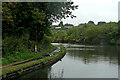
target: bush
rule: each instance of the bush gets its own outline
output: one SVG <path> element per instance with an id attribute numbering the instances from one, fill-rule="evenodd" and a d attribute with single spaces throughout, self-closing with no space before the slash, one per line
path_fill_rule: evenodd
<path id="1" fill-rule="evenodd" d="M 2 47 L 3 45 L 2 49 L 4 50 L 2 50 L 3 52 L 3 56 L 6 55 L 15 54 L 17 52 L 29 52 L 28 46 L 29 42 L 29 36 L 27 35 L 23 36 L 22 35 L 19 39 L 17 36 L 12 36 L 4 38 L 3 43 Z"/>

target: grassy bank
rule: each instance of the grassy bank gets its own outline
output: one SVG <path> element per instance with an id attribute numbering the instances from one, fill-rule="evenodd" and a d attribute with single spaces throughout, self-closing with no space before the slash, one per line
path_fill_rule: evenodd
<path id="1" fill-rule="evenodd" d="M 35 61 L 29 62 L 31 63 L 26 63 L 22 65 L 19 65 L 8 68 L 6 68 L 2 70 L 2 75 L 3 73 L 5 77 L 5 73 L 11 72 L 19 69 L 23 70 L 21 69 L 35 64 L 36 64 L 41 62 L 46 63 L 48 60 L 53 58 L 65 52 L 66 50 L 66 48 L 62 46 L 59 47 L 61 47 L 61 51 L 57 53 L 54 55 L 41 59 Z"/>
<path id="2" fill-rule="evenodd" d="M 50 44 L 46 46 L 42 45 L 41 44 L 42 48 L 40 48 L 40 52 L 35 53 L 37 52 L 28 52 L 20 53 L 22 52 L 17 52 L 14 54 L 7 55 L 2 57 L 2 65 L 5 65 L 10 64 L 15 62 L 22 61 L 28 59 L 34 58 L 40 56 L 45 53 L 49 52 L 56 48 L 56 46 L 54 46 L 51 44 Z"/>

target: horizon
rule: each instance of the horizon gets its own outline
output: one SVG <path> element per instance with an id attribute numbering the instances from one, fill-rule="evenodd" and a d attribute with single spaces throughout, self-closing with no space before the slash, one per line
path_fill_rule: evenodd
<path id="1" fill-rule="evenodd" d="M 117 23 L 119 22 L 117 21 L 109 21 L 109 22 L 105 22 L 107 23 L 113 22 L 114 24 L 114 22 Z M 71 23 L 64 23 L 63 21 L 63 25 L 67 24 L 73 24 Z M 73 25 L 75 24 L 72 25 L 77 26 L 81 24 L 85 24 L 85 23 L 81 23 L 77 25 Z M 96 23 L 93 21 L 96 26 L 98 23 Z M 54 25 L 59 25 L 59 23 L 57 24 L 51 24 Z M 106 21 L 97 21 L 100 22 L 104 22 Z M 86 21 L 86 24 L 88 24 L 89 20 L 87 23 Z M 91 19 L 90 21 L 92 21 Z M 119 19 L 119 21 L 120 21 L 120 20 Z"/>

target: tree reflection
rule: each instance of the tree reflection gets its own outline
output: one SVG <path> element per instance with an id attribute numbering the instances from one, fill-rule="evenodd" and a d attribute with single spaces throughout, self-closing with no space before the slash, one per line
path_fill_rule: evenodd
<path id="1" fill-rule="evenodd" d="M 27 79 L 32 80 L 36 79 L 40 80 L 38 79 L 43 80 L 41 79 L 46 80 L 48 80 L 48 74 L 51 69 L 50 65 L 49 67 L 44 67 L 40 69 L 29 73 L 24 75 L 17 79 L 20 80 Z"/>
<path id="2" fill-rule="evenodd" d="M 84 47 L 82 51 L 82 49 L 78 49 L 78 47 L 76 51 L 76 49 L 70 49 L 66 52 L 68 52 L 68 56 L 70 57 L 74 57 L 74 59 L 78 59 L 82 60 L 85 64 L 90 63 L 97 63 L 99 61 L 109 61 L 110 64 L 118 64 L 118 57 L 117 48 L 118 50 L 117 46 L 106 46 L 102 47 L 93 48 L 87 49 L 89 48 L 85 49 Z"/>
<path id="3" fill-rule="evenodd" d="M 56 73 L 54 73 L 50 71 L 48 77 L 49 80 L 54 80 L 56 78 L 62 79 L 63 78 L 64 70 L 65 69 L 62 69 L 60 70 Z"/>

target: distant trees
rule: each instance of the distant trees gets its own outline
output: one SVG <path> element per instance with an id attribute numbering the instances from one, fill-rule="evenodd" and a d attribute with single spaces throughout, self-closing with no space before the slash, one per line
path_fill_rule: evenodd
<path id="1" fill-rule="evenodd" d="M 65 26 L 73 26 L 75 25 L 71 24 L 66 23 L 66 24 L 63 25 Z"/>
<path id="2" fill-rule="evenodd" d="M 101 26 L 102 25 L 106 24 L 106 22 L 102 21 L 100 21 L 100 23 L 99 21 L 97 25 Z"/>
<path id="3" fill-rule="evenodd" d="M 93 21 L 89 21 L 88 24 L 94 24 L 94 22 Z"/>
<path id="4" fill-rule="evenodd" d="M 95 25 L 93 21 L 89 21 L 88 23 L 84 23 L 77 25 L 80 26 L 84 26 L 86 28 L 92 26 L 94 26 Z"/>
<path id="5" fill-rule="evenodd" d="M 80 43 L 93 44 L 98 44 L 102 43 L 109 44 L 116 44 L 116 42 L 118 39 L 118 34 L 117 36 L 118 32 L 118 28 L 117 23 L 113 22 L 109 22 L 111 23 L 107 23 L 103 25 L 99 26 L 98 25 L 86 24 L 74 27 L 75 28 L 71 28 L 66 31 L 61 30 L 57 31 L 57 30 L 52 31 L 52 34 L 55 35 L 51 38 L 53 38 L 53 42 L 60 42 L 58 41 L 65 42 L 63 41 L 68 42 L 76 42 Z M 64 34 L 64 41 L 63 39 L 62 35 L 63 37 Z M 60 34 L 61 32 L 62 34 L 61 36 Z"/>
<path id="6" fill-rule="evenodd" d="M 86 28 L 88 24 L 88 26 L 91 25 L 91 26 L 96 24 L 92 21 L 89 21 L 86 26 L 86 23 L 79 24 L 78 26 L 84 25 Z M 101 21 L 100 22 L 99 21 L 97 25 L 100 26 L 107 24 L 105 23 L 107 22 Z"/>

